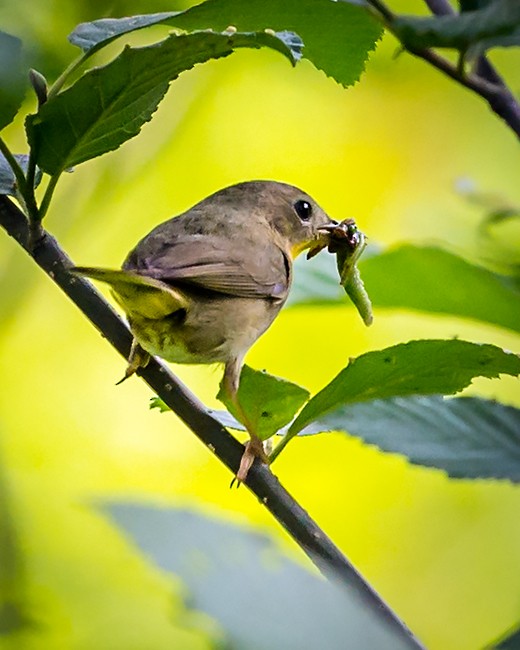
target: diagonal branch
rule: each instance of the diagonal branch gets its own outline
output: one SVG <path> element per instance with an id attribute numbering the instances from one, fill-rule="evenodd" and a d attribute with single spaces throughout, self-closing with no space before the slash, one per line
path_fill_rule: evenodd
<path id="1" fill-rule="evenodd" d="M 255 461 L 245 482 L 247 486 L 285 529 L 325 576 L 345 584 L 367 608 L 386 621 L 396 636 L 401 639 L 403 648 L 422 649 L 422 645 L 405 625 L 364 579 L 350 562 L 286 490 L 266 466 Z M 67 270 L 73 263 L 50 235 L 44 232 L 42 240 L 31 250 L 29 244 L 29 228 L 24 216 L 6 196 L 0 196 L 0 224 L 28 253 L 34 260 L 66 294 L 114 347 L 127 359 L 132 337 L 127 327 L 118 315 L 88 281 L 71 275 Z M 139 374 L 152 389 L 191 429 L 195 434 L 233 473 L 237 471 L 244 448 L 229 432 L 210 416 L 202 403 L 162 364 L 152 358 L 147 367 L 139 370 Z"/>
<path id="2" fill-rule="evenodd" d="M 520 139 L 520 105 L 498 73 L 485 57 L 480 57 L 475 73 L 467 74 L 431 48 L 408 48 L 405 43 L 400 42 L 404 49 L 414 56 L 422 59 L 444 74 L 481 97 L 487 102 L 492 111 L 502 119 Z M 367 0 L 369 5 L 388 30 L 394 34 L 399 41 L 399 37 L 393 30 L 393 22 L 397 16 L 389 9 L 383 0 Z M 429 7 L 437 15 L 446 15 L 453 11 L 450 4 L 443 0 L 425 0 Z"/>

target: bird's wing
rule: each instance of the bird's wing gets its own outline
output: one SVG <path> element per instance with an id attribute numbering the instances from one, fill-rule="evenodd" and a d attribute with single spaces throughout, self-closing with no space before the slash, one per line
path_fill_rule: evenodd
<path id="1" fill-rule="evenodd" d="M 283 251 L 271 241 L 254 241 L 247 238 L 232 240 L 228 238 L 191 235 L 187 237 L 178 237 L 166 244 L 152 247 L 147 245 L 146 239 L 137 246 L 125 263 L 124 268 L 144 276 L 156 279 L 173 286 L 189 285 L 223 294 L 240 297 L 282 299 L 286 297 L 290 280 L 290 263 Z"/>

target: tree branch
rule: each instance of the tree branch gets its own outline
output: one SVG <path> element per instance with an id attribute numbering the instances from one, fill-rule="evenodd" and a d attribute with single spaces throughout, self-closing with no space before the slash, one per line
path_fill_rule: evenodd
<path id="1" fill-rule="evenodd" d="M 422 59 L 456 82 L 474 92 L 485 100 L 493 112 L 501 118 L 520 139 L 520 105 L 498 73 L 485 57 L 480 57 L 475 73 L 468 75 L 431 49 L 427 48 L 410 48 L 400 41 L 404 49 L 414 56 Z M 399 41 L 399 37 L 392 29 L 395 16 L 382 0 L 367 0 L 388 30 L 392 32 Z M 451 6 L 446 0 L 426 0 L 428 7 L 437 15 L 447 15 L 454 12 Z"/>
<path id="2" fill-rule="evenodd" d="M 505 82 L 484 53 L 483 55 L 478 57 L 476 68 L 476 72 L 478 76 L 487 81 L 498 86 L 502 86 L 504 90 L 509 96 L 511 102 L 516 102 L 515 98 L 508 88 Z M 456 13 L 448 0 L 424 0 L 431 12 L 437 16 L 452 16 Z"/>
<path id="3" fill-rule="evenodd" d="M 283 487 L 268 467 L 255 461 L 245 482 L 247 486 L 285 529 L 326 577 L 346 584 L 350 592 L 354 592 L 364 605 L 386 621 L 396 636 L 402 639 L 404 648 L 424 648 L 405 625 L 365 580 L 336 546 Z M 43 237 L 31 251 L 29 243 L 29 227 L 23 215 L 7 197 L 0 195 L 0 224 L 26 251 L 66 294 L 123 357 L 128 358 L 132 336 L 124 322 L 88 281 L 74 276 L 67 271 L 73 264 L 51 235 L 43 231 Z M 236 474 L 244 448 L 229 432 L 210 416 L 204 406 L 163 364 L 152 358 L 149 364 L 137 372 L 151 388 L 191 429 L 195 434 L 232 472 Z"/>

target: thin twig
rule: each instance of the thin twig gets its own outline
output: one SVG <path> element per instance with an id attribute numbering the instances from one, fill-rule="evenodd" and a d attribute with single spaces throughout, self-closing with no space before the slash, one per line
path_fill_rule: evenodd
<path id="1" fill-rule="evenodd" d="M 478 58 L 475 71 L 477 75 L 493 84 L 500 86 L 509 94 L 511 101 L 515 102 L 516 100 L 508 88 L 505 82 L 494 66 L 490 63 L 486 55 L 483 55 Z M 424 0 L 432 13 L 437 16 L 453 15 L 456 13 L 452 6 L 448 0 Z"/>
<path id="2" fill-rule="evenodd" d="M 514 96 L 498 74 L 487 61 L 477 69 L 479 74 L 466 75 L 449 61 L 430 48 L 411 48 L 401 41 L 403 48 L 413 55 L 424 60 L 444 74 L 483 98 L 489 105 L 492 111 L 500 117 L 511 129 L 520 139 L 520 105 Z M 389 31 L 399 40 L 399 35 L 394 32 L 393 23 L 395 16 L 382 0 L 366 0 Z M 446 15 L 449 5 L 441 0 L 426 0 L 428 5 L 433 9 L 441 9 L 444 13 L 438 15 Z M 482 76 L 482 70 L 488 73 Z"/>
<path id="3" fill-rule="evenodd" d="M 432 13 L 438 16 L 447 15 L 453 15 L 455 12 L 452 6 L 448 0 L 425 0 L 426 4 Z"/>
<path id="4" fill-rule="evenodd" d="M 346 584 L 350 592 L 355 594 L 360 601 L 380 619 L 384 619 L 397 638 L 402 640 L 404 648 L 424 649 L 424 647 L 335 545 L 285 489 L 267 467 L 255 461 L 245 481 L 247 486 L 293 538 L 325 576 Z M 21 213 L 7 197 L 0 195 L 0 224 L 29 254 L 66 294 L 114 347 L 127 359 L 132 338 L 127 326 L 89 282 L 67 272 L 73 263 L 47 232 L 32 250 L 28 244 L 29 232 L 27 222 Z M 152 389 L 191 429 L 204 444 L 235 474 L 245 448 L 224 428 L 210 416 L 202 403 L 162 364 L 153 358 L 145 368 L 138 370 L 139 374 Z"/>

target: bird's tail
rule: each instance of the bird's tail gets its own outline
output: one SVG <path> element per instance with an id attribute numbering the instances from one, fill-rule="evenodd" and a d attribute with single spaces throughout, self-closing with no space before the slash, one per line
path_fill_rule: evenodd
<path id="1" fill-rule="evenodd" d="M 89 267 L 72 267 L 69 272 L 109 284 L 117 301 L 129 316 L 139 316 L 150 319 L 157 320 L 165 317 L 180 309 L 187 309 L 189 302 L 187 296 L 179 290 L 170 286 L 162 281 L 129 271 Z"/>

